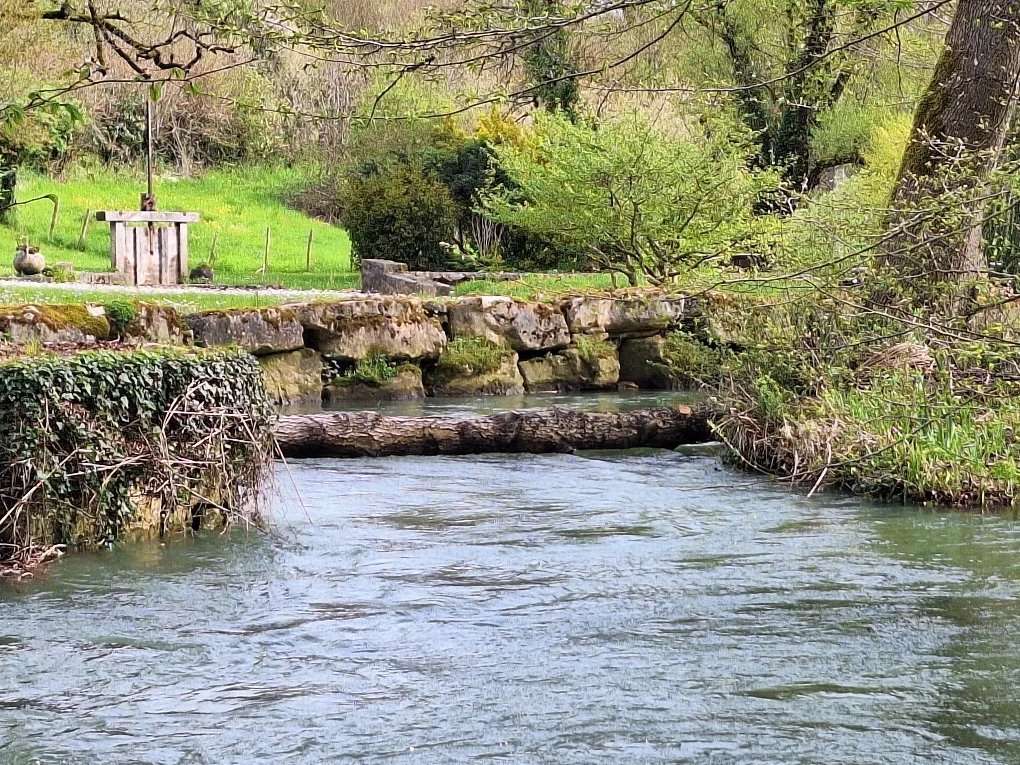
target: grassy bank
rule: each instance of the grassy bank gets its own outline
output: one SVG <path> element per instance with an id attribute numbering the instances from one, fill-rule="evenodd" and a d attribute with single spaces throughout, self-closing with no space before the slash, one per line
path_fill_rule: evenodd
<path id="1" fill-rule="evenodd" d="M 197 211 L 203 219 L 190 229 L 191 266 L 213 259 L 217 281 L 226 284 L 275 284 L 292 288 L 341 289 L 354 287 L 358 280 L 351 267 L 349 238 L 342 229 L 313 219 L 287 206 L 287 200 L 301 180 L 301 172 L 291 169 L 255 167 L 215 170 L 196 178 L 180 179 L 168 176 L 157 179 L 159 209 Z M 25 237 L 42 249 L 50 265 L 65 260 L 80 270 L 110 271 L 108 226 L 91 220 L 84 240 L 80 239 L 86 212 L 92 219 L 97 210 L 137 209 L 145 178 L 140 171 L 97 169 L 76 169 L 60 180 L 31 173 L 22 173 L 18 197 L 23 200 L 54 193 L 59 201 L 58 219 L 49 237 L 52 207 L 46 200 L 18 207 L 14 224 L 0 227 L 0 275 L 12 274 L 11 261 L 18 238 Z M 267 228 L 270 232 L 269 272 L 262 273 Z M 310 269 L 305 267 L 309 233 L 312 238 Z"/>
<path id="2" fill-rule="evenodd" d="M 974 509 L 1016 506 L 1020 499 L 1020 398 L 1015 381 L 1020 380 L 1020 357 L 1015 340 L 1016 316 L 978 331 L 965 319 L 853 308 L 861 296 L 836 294 L 829 298 L 815 297 L 760 312 L 745 324 L 738 351 L 728 356 L 719 393 L 725 415 L 717 419 L 717 431 L 741 464 L 812 490 L 829 486 L 893 501 L 928 503 Z"/>
<path id="3" fill-rule="evenodd" d="M 507 281 L 496 281 L 481 279 L 462 283 L 455 288 L 455 296 L 477 295 L 501 295 L 526 300 L 532 300 L 578 292 L 613 289 L 612 276 L 605 274 L 594 273 L 592 274 L 538 274 L 530 275 L 521 280 Z M 617 279 L 618 286 L 625 287 L 625 279 Z"/>

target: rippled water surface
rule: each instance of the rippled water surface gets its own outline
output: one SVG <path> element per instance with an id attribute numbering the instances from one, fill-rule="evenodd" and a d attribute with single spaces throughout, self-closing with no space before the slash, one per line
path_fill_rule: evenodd
<path id="1" fill-rule="evenodd" d="M 1020 763 L 1020 606 L 1020 532 L 1012 520 L 874 507 L 842 497 L 803 498 L 754 477 L 725 470 L 704 453 L 634 452 L 594 455 L 307 461 L 281 471 L 275 536 L 204 537 L 170 546 L 140 546 L 65 560 L 39 581 L 0 591 L 0 763 L 596 763 Z"/>

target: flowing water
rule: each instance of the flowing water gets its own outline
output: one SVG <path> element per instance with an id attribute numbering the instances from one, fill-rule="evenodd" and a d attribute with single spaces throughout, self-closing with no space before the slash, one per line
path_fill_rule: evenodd
<path id="1" fill-rule="evenodd" d="M 1012 520 L 876 506 L 840 496 L 803 497 L 760 478 L 722 468 L 704 449 L 600 454 L 305 461 L 280 470 L 281 497 L 274 503 L 275 535 L 206 536 L 165 546 L 143 545 L 67 558 L 39 580 L 0 590 L 0 763 L 762 763 L 1020 763 L 1020 530 Z"/>

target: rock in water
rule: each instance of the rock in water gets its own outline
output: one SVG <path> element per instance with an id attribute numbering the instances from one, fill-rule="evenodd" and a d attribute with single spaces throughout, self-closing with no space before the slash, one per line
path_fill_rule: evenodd
<path id="1" fill-rule="evenodd" d="M 328 404 L 336 404 L 348 401 L 407 401 L 425 398 L 421 369 L 412 365 L 403 365 L 392 379 L 373 384 L 351 378 L 340 378 L 327 385 L 323 391 L 323 401 Z"/>

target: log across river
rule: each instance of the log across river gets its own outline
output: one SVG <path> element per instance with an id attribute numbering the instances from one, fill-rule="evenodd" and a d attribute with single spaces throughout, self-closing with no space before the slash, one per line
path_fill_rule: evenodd
<path id="1" fill-rule="evenodd" d="M 489 453 L 566 453 L 580 450 L 621 449 L 646 447 L 671 449 L 684 444 L 706 443 L 713 440 L 707 411 L 684 406 L 670 406 L 610 413 L 582 411 L 559 407 L 535 410 L 518 410 L 483 416 L 398 417 L 369 412 L 331 412 L 281 417 L 275 430 L 279 447 L 284 457 L 360 457 L 454 455 Z"/>

